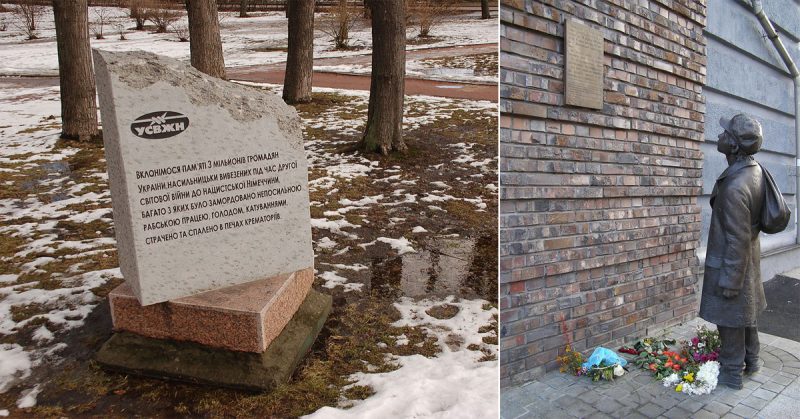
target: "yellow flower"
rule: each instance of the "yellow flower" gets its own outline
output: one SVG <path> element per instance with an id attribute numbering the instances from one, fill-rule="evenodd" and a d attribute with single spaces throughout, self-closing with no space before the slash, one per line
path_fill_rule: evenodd
<path id="1" fill-rule="evenodd" d="M 684 376 L 684 380 L 690 383 L 694 381 L 693 373 L 689 373 Z"/>
<path id="2" fill-rule="evenodd" d="M 682 383 L 680 384 L 678 384 L 675 389 L 676 392 L 681 392 L 683 387 Z"/>

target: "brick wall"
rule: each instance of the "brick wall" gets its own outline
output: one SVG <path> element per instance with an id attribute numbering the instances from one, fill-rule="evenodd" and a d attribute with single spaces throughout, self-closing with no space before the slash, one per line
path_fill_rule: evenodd
<path id="1" fill-rule="evenodd" d="M 501 5 L 501 147 L 500 295 L 501 313 L 501 385 L 526 381 L 556 367 L 555 359 L 570 338 L 576 350 L 587 351 L 599 345 L 613 347 L 657 328 L 687 320 L 696 315 L 698 270 L 696 257 L 701 221 L 696 197 L 701 193 L 704 108 L 702 89 L 705 79 L 705 0 L 607 0 L 585 1 L 555 0 L 526 1 L 502 0 Z M 564 106 L 564 20 L 572 17 L 604 33 L 604 107 L 600 110 Z"/>

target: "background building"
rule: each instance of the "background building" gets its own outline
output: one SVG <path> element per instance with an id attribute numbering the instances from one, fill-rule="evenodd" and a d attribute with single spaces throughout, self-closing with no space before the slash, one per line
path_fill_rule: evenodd
<path id="1" fill-rule="evenodd" d="M 711 211 L 708 201 L 716 178 L 727 165 L 723 156 L 716 151 L 717 136 L 720 132 L 718 121 L 721 115 L 731 116 L 739 112 L 749 113 L 761 121 L 764 129 L 764 142 L 757 158 L 773 175 L 791 208 L 795 212 L 796 179 L 795 174 L 795 95 L 793 81 L 786 67 L 754 14 L 750 1 L 724 0 L 708 0 L 708 20 L 705 33 L 707 42 L 707 83 L 703 90 L 706 101 L 706 120 L 705 141 L 700 149 L 704 152 L 703 192 L 698 202 L 702 211 L 702 237 L 698 255 L 703 262 Z M 785 232 L 774 235 L 762 235 L 762 279 L 769 280 L 777 274 L 800 266 L 800 248 L 797 244 L 796 223 L 791 223 Z M 800 62 L 800 2 L 793 0 L 763 0 L 764 9 L 796 64 Z"/>

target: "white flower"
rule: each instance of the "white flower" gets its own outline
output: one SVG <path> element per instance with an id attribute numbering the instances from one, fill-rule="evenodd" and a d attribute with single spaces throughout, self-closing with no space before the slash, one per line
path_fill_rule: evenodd
<path id="1" fill-rule="evenodd" d="M 697 346 L 698 348 L 702 348 L 706 346 L 705 345 L 703 342 L 699 342 Z"/>
<path id="2" fill-rule="evenodd" d="M 683 382 L 681 392 L 692 395 L 702 395 L 711 393 L 716 388 L 719 371 L 719 363 L 715 361 L 710 361 L 701 365 L 697 373 L 693 383 Z M 674 372 L 673 374 L 663 380 L 663 386 L 670 387 L 676 385 L 682 381 Z"/>
<path id="3" fill-rule="evenodd" d="M 709 392 L 714 389 L 717 385 L 720 364 L 716 361 L 708 361 L 700 366 L 699 370 L 696 376 L 696 381 L 700 381 L 710 388 Z"/>
<path id="4" fill-rule="evenodd" d="M 619 377 L 623 375 L 625 372 L 624 368 L 618 364 L 616 365 L 615 366 L 613 372 L 615 376 Z"/>
<path id="5" fill-rule="evenodd" d="M 678 376 L 677 373 L 672 373 L 671 375 L 663 379 L 663 385 L 666 387 L 671 387 L 676 385 L 681 382 L 681 380 Z"/>

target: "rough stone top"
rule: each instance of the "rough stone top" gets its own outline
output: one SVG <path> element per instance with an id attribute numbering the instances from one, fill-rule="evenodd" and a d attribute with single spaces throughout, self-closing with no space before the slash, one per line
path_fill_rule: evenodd
<path id="1" fill-rule="evenodd" d="M 266 114 L 276 117 L 280 128 L 288 133 L 290 138 L 302 138 L 300 121 L 294 108 L 287 106 L 278 95 L 268 94 L 257 88 L 227 81 L 207 75 L 179 60 L 145 51 L 112 52 L 94 49 L 95 62 L 101 61 L 109 73 L 116 75 L 121 82 L 134 89 L 142 89 L 158 83 L 163 83 L 182 88 L 194 105 L 205 106 L 216 105 L 225 110 L 237 121 L 246 122 L 261 118 Z"/>

